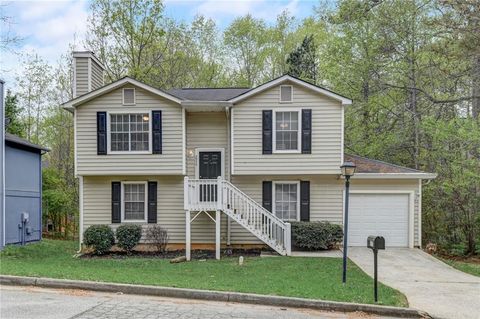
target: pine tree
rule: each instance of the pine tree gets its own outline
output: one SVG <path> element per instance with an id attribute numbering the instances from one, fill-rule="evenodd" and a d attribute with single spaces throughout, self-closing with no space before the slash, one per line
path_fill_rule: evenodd
<path id="1" fill-rule="evenodd" d="M 21 120 L 20 115 L 22 110 L 18 104 L 18 97 L 9 90 L 8 89 L 5 99 L 5 110 L 6 130 L 7 132 L 21 137 L 25 137 L 25 127 Z"/>
<path id="2" fill-rule="evenodd" d="M 316 47 L 314 39 L 312 34 L 304 37 L 302 44 L 292 51 L 287 58 L 288 72 L 291 75 L 316 84 L 317 78 L 317 64 Z"/>

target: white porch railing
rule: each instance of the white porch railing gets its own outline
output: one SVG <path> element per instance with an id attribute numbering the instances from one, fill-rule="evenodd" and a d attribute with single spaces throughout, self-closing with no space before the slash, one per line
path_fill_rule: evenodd
<path id="1" fill-rule="evenodd" d="M 184 187 L 185 191 L 184 198 L 184 209 L 189 212 L 214 211 L 221 211 L 223 212 L 258 238 L 282 255 L 290 255 L 291 251 L 291 229 L 290 224 L 284 222 L 263 207 L 231 183 L 219 177 L 218 179 L 191 179 L 185 177 Z"/>

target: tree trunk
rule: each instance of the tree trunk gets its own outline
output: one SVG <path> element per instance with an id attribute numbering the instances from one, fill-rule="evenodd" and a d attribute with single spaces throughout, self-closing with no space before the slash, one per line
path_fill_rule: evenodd
<path id="1" fill-rule="evenodd" d="M 473 95 L 472 104 L 472 115 L 475 120 L 480 121 L 480 56 L 476 56 L 473 63 L 472 74 L 472 97 Z"/>

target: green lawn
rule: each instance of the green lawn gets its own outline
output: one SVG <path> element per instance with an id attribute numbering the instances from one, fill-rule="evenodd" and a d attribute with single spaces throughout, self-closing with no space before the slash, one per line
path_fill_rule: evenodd
<path id="1" fill-rule="evenodd" d="M 143 284 L 176 287 L 244 292 L 362 303 L 373 303 L 373 280 L 352 263 L 349 263 L 348 282 L 344 287 L 341 282 L 342 261 L 338 258 L 294 258 L 290 257 L 262 258 L 258 257 L 246 258 L 243 266 L 237 265 L 237 258 L 224 258 L 220 260 L 194 261 L 170 265 L 169 260 L 149 258 L 101 259 L 73 258 L 77 244 L 69 241 L 43 240 L 43 242 L 20 247 L 8 246 L 0 255 L 1 260 L 0 269 L 1 274 L 32 276 L 137 284 Z M 379 304 L 399 306 L 407 306 L 406 299 L 400 292 L 380 284 L 379 291 Z"/>
<path id="2" fill-rule="evenodd" d="M 440 257 L 441 260 L 451 266 L 461 271 L 480 277 L 480 263 L 469 262 L 467 261 L 454 260 Z"/>

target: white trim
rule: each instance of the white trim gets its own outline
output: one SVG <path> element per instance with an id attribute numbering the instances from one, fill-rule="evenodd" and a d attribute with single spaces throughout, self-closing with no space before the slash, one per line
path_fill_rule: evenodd
<path id="1" fill-rule="evenodd" d="M 156 95 L 163 97 L 178 104 L 180 107 L 182 100 L 174 96 L 133 79 L 128 77 L 124 78 L 83 95 L 77 98 L 75 98 L 61 105 L 67 109 L 71 109 L 80 105 L 98 96 L 102 95 L 118 88 L 126 84 L 130 84 L 136 86 Z"/>
<path id="2" fill-rule="evenodd" d="M 83 239 L 84 221 L 83 222 L 84 216 L 84 183 L 83 176 L 78 176 L 79 180 L 79 250 L 83 249 L 82 248 Z"/>
<path id="3" fill-rule="evenodd" d="M 186 140 L 186 111 L 184 107 L 182 109 L 182 147 L 183 151 L 182 164 L 182 174 L 185 175 L 186 175 L 186 159 L 187 155 Z M 163 131 L 163 127 L 162 125 L 162 129 Z"/>
<path id="4" fill-rule="evenodd" d="M 302 122 L 301 124 L 302 109 L 300 108 L 285 109 L 279 108 L 273 108 L 272 111 L 272 148 L 272 153 L 277 154 L 301 154 L 301 142 Z M 297 112 L 298 114 L 297 142 L 297 150 L 276 150 L 276 136 L 277 132 L 276 125 L 276 112 Z"/>
<path id="5" fill-rule="evenodd" d="M 123 88 L 122 91 L 122 105 L 130 106 L 132 105 L 136 105 L 136 89 L 134 88 Z M 125 90 L 133 90 L 133 103 L 125 103 L 125 98 L 124 100 L 125 94 Z"/>
<path id="6" fill-rule="evenodd" d="M 373 189 L 365 190 L 350 190 L 350 194 L 404 194 L 409 195 L 409 207 L 408 218 L 409 222 L 408 229 L 408 248 L 414 248 L 414 216 L 415 212 L 414 201 L 415 192 L 406 190 L 371 190 Z M 343 215 L 346 213 L 344 209 Z"/>
<path id="7" fill-rule="evenodd" d="M 231 153 L 230 162 L 231 168 L 230 175 L 234 175 L 235 174 L 234 165 L 234 109 L 232 108 L 230 108 L 230 131 L 231 135 L 230 142 L 230 149 Z"/>
<path id="8" fill-rule="evenodd" d="M 199 161 L 200 163 L 199 154 L 201 152 L 220 152 L 221 154 L 221 176 L 224 180 L 225 176 L 225 149 L 223 148 L 196 148 L 195 151 L 195 178 L 199 180 Z"/>
<path id="9" fill-rule="evenodd" d="M 106 112 L 107 116 L 106 124 L 107 126 L 107 155 L 118 155 L 141 154 L 152 154 L 152 110 L 137 110 L 133 111 L 123 110 L 121 111 L 110 111 Z M 149 114 L 149 149 L 146 151 L 111 151 L 111 126 L 110 119 L 111 115 L 115 115 L 118 114 Z"/>
<path id="10" fill-rule="evenodd" d="M 294 89 L 292 85 L 280 85 L 279 88 L 279 103 L 282 104 L 289 103 L 293 103 L 293 93 Z M 282 101 L 281 96 L 282 98 L 282 88 L 285 87 L 290 87 L 291 91 L 291 99 L 288 101 Z"/>
<path id="11" fill-rule="evenodd" d="M 341 166 L 344 162 L 344 132 L 345 130 L 344 125 L 345 121 L 344 118 L 345 114 L 344 114 L 345 109 L 343 107 L 341 110 L 341 149 L 340 160 L 340 164 Z"/>
<path id="12" fill-rule="evenodd" d="M 295 181 L 289 180 L 291 181 L 272 181 L 272 213 L 283 221 L 285 222 L 288 221 L 300 221 L 300 181 Z M 296 220 L 288 219 L 282 219 L 276 215 L 275 206 L 275 200 L 276 202 L 275 193 L 275 189 L 277 184 L 296 184 L 297 186 L 297 218 Z"/>
<path id="13" fill-rule="evenodd" d="M 391 178 L 396 179 L 433 179 L 437 177 L 437 174 L 433 173 L 422 173 L 418 172 L 420 173 L 357 173 L 351 178 L 354 179 L 389 179 Z"/>
<path id="14" fill-rule="evenodd" d="M 418 245 L 421 249 L 422 247 L 422 181 L 420 178 L 418 181 Z"/>
<path id="15" fill-rule="evenodd" d="M 122 181 L 121 184 L 121 223 L 147 223 L 148 221 L 148 182 L 146 181 Z M 144 220 L 125 220 L 124 217 L 124 185 L 126 184 L 143 184 L 145 188 L 144 209 Z"/>
<path id="16" fill-rule="evenodd" d="M 78 172 L 78 167 L 77 146 L 77 112 L 74 108 L 73 112 L 74 126 L 74 176 L 77 176 Z"/>
<path id="17" fill-rule="evenodd" d="M 91 62 L 92 64 L 92 59 L 88 58 L 90 59 L 87 59 L 87 93 L 91 91 L 92 91 L 92 67 Z"/>
<path id="18" fill-rule="evenodd" d="M 344 105 L 348 105 L 352 103 L 352 100 L 349 99 L 327 90 L 311 84 L 307 82 L 297 79 L 288 75 L 284 75 L 272 81 L 263 84 L 247 92 L 229 100 L 229 101 L 233 103 L 237 103 L 251 96 L 261 92 L 275 86 L 287 81 L 293 82 L 293 83 L 298 85 L 312 90 L 339 101 Z"/>

